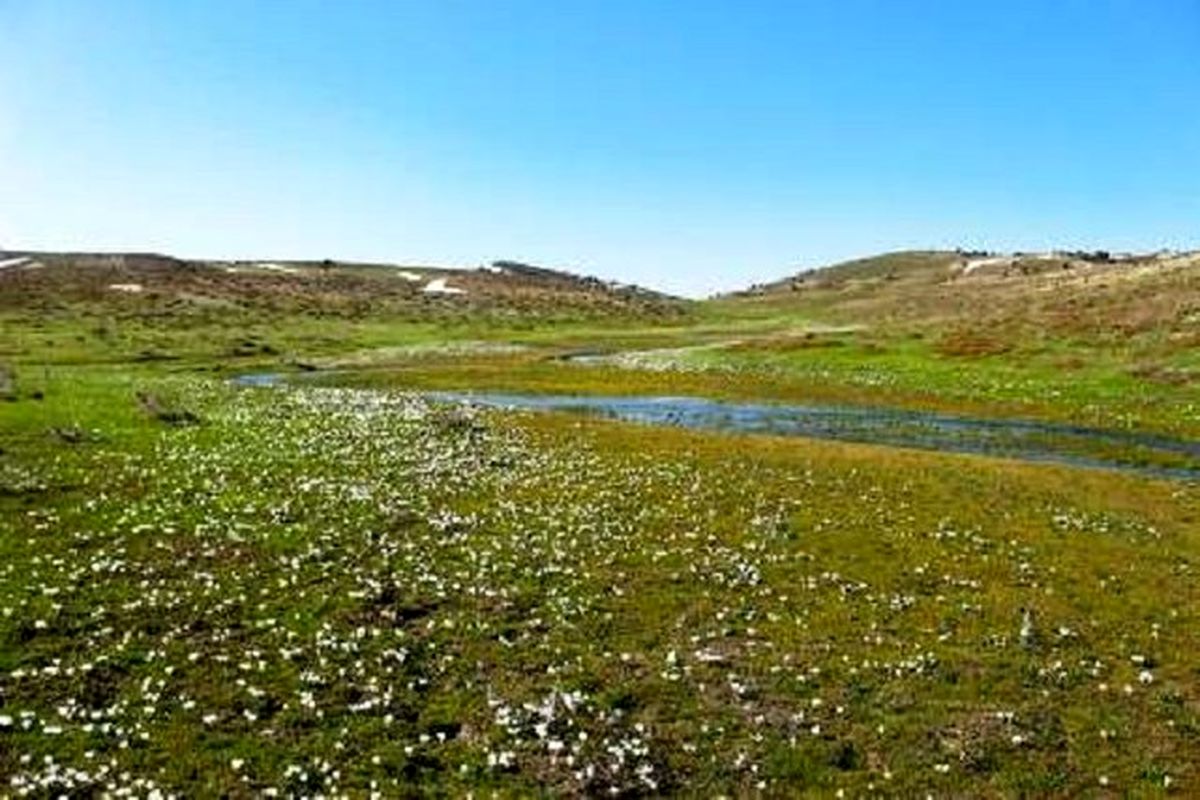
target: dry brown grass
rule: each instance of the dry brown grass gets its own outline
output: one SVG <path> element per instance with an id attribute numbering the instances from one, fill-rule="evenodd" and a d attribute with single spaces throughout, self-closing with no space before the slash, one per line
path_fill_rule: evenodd
<path id="1" fill-rule="evenodd" d="M 0 270 L 0 309 L 49 312 L 80 305 L 101 313 L 174 316 L 242 309 L 294 314 L 350 316 L 393 315 L 419 318 L 442 317 L 448 314 L 490 312 L 543 317 L 556 314 L 673 316 L 683 313 L 688 304 L 675 298 L 631 288 L 611 287 L 597 280 L 549 271 L 530 273 L 416 267 L 404 269 L 375 265 L 336 265 L 323 269 L 318 262 L 281 262 L 288 272 L 258 269 L 252 264 L 191 261 L 156 255 L 37 254 L 41 267 Z M 423 291 L 428 281 L 441 278 L 463 294 L 436 294 Z M 138 285 L 141 291 L 123 292 L 112 286 Z M 421 280 L 405 280 L 401 272 L 417 272 Z"/>
<path id="2" fill-rule="evenodd" d="M 942 355 L 953 357 L 976 358 L 998 355 L 1008 352 L 1013 348 L 1011 343 L 981 332 L 968 330 L 957 330 L 949 333 L 942 337 L 935 345 L 936 351 Z"/>

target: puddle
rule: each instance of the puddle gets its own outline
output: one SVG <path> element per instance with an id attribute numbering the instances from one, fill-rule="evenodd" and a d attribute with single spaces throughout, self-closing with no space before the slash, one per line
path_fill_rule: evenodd
<path id="1" fill-rule="evenodd" d="M 250 373 L 230 377 L 229 382 L 234 385 L 241 387 L 267 387 L 279 385 L 285 382 L 290 377 L 283 373 Z"/>

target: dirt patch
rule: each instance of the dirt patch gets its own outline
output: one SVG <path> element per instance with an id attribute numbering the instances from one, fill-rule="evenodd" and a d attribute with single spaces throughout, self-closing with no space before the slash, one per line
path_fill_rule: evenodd
<path id="1" fill-rule="evenodd" d="M 1010 343 L 984 333 L 969 331 L 957 331 L 948 334 L 940 339 L 935 346 L 936 351 L 943 356 L 962 358 L 978 358 L 1003 354 L 1008 352 L 1013 348 Z"/>
<path id="2" fill-rule="evenodd" d="M 1196 373 L 1191 370 L 1159 364 L 1138 364 L 1129 370 L 1129 374 L 1141 380 L 1165 385 L 1180 386 L 1192 384 L 1196 378 Z"/>

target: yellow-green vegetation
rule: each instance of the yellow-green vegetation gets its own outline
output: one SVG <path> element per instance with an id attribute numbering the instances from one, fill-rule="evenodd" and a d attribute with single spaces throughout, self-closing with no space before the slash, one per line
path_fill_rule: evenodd
<path id="1" fill-rule="evenodd" d="M 1039 254 L 1012 257 L 942 252 L 911 252 L 885 255 L 819 270 L 708 304 L 702 313 L 709 318 L 772 321 L 780 334 L 705 355 L 704 366 L 777 373 L 787 378 L 847 387 L 865 387 L 894 403 L 924 405 L 930 402 L 1014 415 L 1071 419 L 1099 425 L 1200 433 L 1197 346 L 1200 341 L 1200 254 L 1113 259 L 1104 254 Z M 804 320 L 854 327 L 854 334 L 814 335 L 804 329 Z"/>
<path id="2" fill-rule="evenodd" d="M 858 269 L 842 283 L 692 304 L 561 286 L 536 311 L 511 312 L 509 289 L 496 283 L 489 308 L 411 294 L 352 312 L 305 286 L 335 279 L 316 263 L 251 282 L 289 287 L 294 305 L 272 309 L 234 292 L 221 312 L 171 312 L 170 290 L 70 296 L 53 306 L 42 288 L 0 310 L 0 779 L 11 795 L 452 796 L 1032 796 L 1198 794 L 1200 606 L 1194 573 L 1200 560 L 1200 489 L 1193 483 L 979 457 L 790 438 L 709 433 L 438 403 L 418 392 L 428 388 L 665 395 L 885 405 L 1076 421 L 1194 437 L 1197 425 L 1191 380 L 1164 381 L 1133 368 L 1141 356 L 1164 359 L 1188 320 L 1161 321 L 1122 345 L 1084 334 L 1046 334 L 1040 353 L 1002 329 L 857 311 L 836 293 L 909 295 L 892 272 Z M 314 375 L 272 388 L 235 388 L 229 375 L 280 370 Z M 1078 356 L 1088 362 L 1067 371 L 1051 360 Z M 947 254 L 925 281 L 958 263 Z"/>
<path id="3" fill-rule="evenodd" d="M 643 383 L 632 371 L 655 371 L 652 382 L 735 396 L 930 409 L 973 414 L 1061 420 L 1100 427 L 1200 436 L 1200 348 L 1200 258 L 1194 255 L 1121 261 L 1039 256 L 1001 258 L 942 252 L 889 254 L 820 270 L 739 295 L 693 303 L 544 270 L 458 273 L 426 267 L 279 265 L 295 272 L 281 273 L 234 265 L 140 257 L 117 262 L 56 256 L 41 270 L 0 273 L 0 321 L 5 329 L 0 358 L 18 364 L 154 361 L 212 364 L 243 371 L 265 365 L 433 367 L 441 384 L 457 373 L 462 387 L 502 388 L 530 377 L 546 390 L 567 391 L 598 382 L 613 387 L 611 376 L 585 376 L 562 357 L 584 352 L 609 357 L 589 364 L 620 367 L 624 382 Z M 463 295 L 428 295 L 411 270 L 467 288 Z M 110 287 L 133 285 L 144 289 L 130 294 Z"/>

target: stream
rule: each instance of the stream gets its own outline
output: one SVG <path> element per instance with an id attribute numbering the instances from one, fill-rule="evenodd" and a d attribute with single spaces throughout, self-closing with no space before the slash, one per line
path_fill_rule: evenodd
<path id="1" fill-rule="evenodd" d="M 431 391 L 424 394 L 438 402 L 463 403 L 490 408 L 571 413 L 635 423 L 715 431 L 800 437 L 993 456 L 1036 462 L 1045 462 L 1122 471 L 1153 477 L 1200 481 L 1200 442 L 1147 433 L 1114 431 L 1060 423 L 1000 418 L 977 418 L 932 412 L 872 407 L 784 404 L 726 401 L 695 397 L 558 395 L 480 391 Z M 232 382 L 242 386 L 275 386 L 291 379 L 285 374 L 267 373 L 237 376 Z"/>

